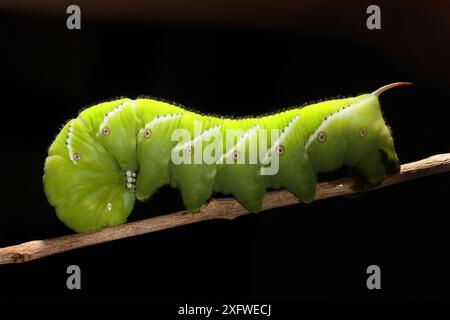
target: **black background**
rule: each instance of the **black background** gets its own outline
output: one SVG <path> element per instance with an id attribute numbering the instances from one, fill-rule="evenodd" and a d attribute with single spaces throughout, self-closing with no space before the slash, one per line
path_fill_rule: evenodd
<path id="1" fill-rule="evenodd" d="M 413 35 L 421 26 L 395 24 L 396 18 L 386 14 L 387 28 L 377 31 L 365 30 L 365 11 L 361 4 L 358 36 L 306 31 L 301 28 L 203 22 L 165 22 L 85 18 L 80 32 L 65 29 L 65 11 L 61 15 L 4 11 L 1 15 L 1 134 L 2 157 L 0 227 L 0 247 L 72 233 L 56 217 L 43 192 L 42 177 L 47 148 L 63 123 L 85 106 L 120 96 L 133 98 L 143 94 L 177 102 L 203 112 L 227 115 L 255 115 L 321 98 L 369 92 L 389 82 L 412 81 L 416 85 L 392 90 L 381 97 L 382 108 L 387 122 L 392 128 L 398 154 L 402 164 L 449 150 L 449 82 L 436 80 L 448 77 L 422 67 L 440 54 L 423 49 L 423 55 L 409 58 L 409 49 L 422 46 Z M 80 249 L 20 265 L 0 265 L 0 297 L 5 298 L 57 299 L 136 298 L 185 302 L 208 300 L 229 303 L 244 301 L 270 302 L 276 299 L 375 299 L 448 298 L 450 282 L 448 203 L 450 177 L 448 173 L 369 192 L 357 198 L 337 198 L 287 207 L 242 217 L 232 221 L 210 221 Z M 136 205 L 131 221 L 180 210 L 183 205 L 177 191 L 165 187 L 149 202 Z M 66 287 L 66 267 L 72 264 L 80 265 L 82 272 L 82 290 L 69 291 Z M 372 264 L 380 265 L 382 289 L 371 291 L 366 288 L 366 268 Z M 431 28 L 428 37 L 448 48 L 447 39 Z M 333 27 L 333 21 L 321 17 L 321 11 L 315 11 L 316 23 Z M 397 42 L 386 41 L 393 30 L 403 35 Z M 430 16 L 420 21 L 425 29 L 434 19 Z M 442 73 L 449 69 L 447 59 L 441 61 Z"/>

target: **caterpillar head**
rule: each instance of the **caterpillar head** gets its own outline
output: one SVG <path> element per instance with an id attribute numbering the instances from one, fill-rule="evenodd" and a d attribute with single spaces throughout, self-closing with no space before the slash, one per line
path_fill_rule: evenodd
<path id="1" fill-rule="evenodd" d="M 103 115 L 108 112 L 112 112 L 124 101 L 113 101 L 95 106 L 82 112 L 79 117 L 68 122 L 60 132 L 51 146 L 45 163 L 43 180 L 45 192 L 50 203 L 55 207 L 58 218 L 68 227 L 78 232 L 94 231 L 103 227 L 117 225 L 125 222 L 135 203 L 135 197 L 134 188 L 136 180 L 135 166 L 133 157 L 123 160 L 123 148 L 117 148 L 125 144 L 113 136 L 117 131 L 134 130 L 134 125 L 125 126 L 121 117 L 128 115 L 121 113 L 109 118 L 106 124 Z M 109 143 L 113 137 L 118 145 Z M 123 134 L 124 138 L 132 135 Z"/>

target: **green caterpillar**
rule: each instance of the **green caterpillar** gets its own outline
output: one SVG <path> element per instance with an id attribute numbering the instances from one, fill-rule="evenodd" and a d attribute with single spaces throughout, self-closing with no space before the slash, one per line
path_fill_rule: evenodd
<path id="1" fill-rule="evenodd" d="M 335 170 L 345 165 L 356 170 L 370 185 L 378 185 L 386 176 L 399 172 L 399 164 L 390 130 L 386 125 L 381 112 L 378 97 L 386 89 L 411 83 L 401 82 L 385 86 L 371 93 L 343 99 L 334 99 L 257 118 L 230 119 L 201 115 L 164 102 L 148 99 L 122 99 L 99 104 L 82 111 L 77 118 L 66 123 L 50 147 L 45 163 L 43 182 L 46 195 L 61 221 L 76 232 L 84 232 L 124 223 L 134 207 L 135 199 L 146 201 L 162 186 L 168 184 L 179 189 L 186 208 L 192 212 L 199 211 L 215 192 L 232 195 L 249 211 L 256 212 L 260 210 L 265 192 L 269 188 L 286 188 L 305 203 L 314 200 L 317 173 Z"/>

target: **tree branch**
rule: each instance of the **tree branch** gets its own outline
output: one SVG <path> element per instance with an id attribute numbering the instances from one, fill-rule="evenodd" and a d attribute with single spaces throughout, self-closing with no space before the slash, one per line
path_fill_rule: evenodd
<path id="1" fill-rule="evenodd" d="M 235 199 L 231 198 L 213 199 L 198 213 L 191 213 L 183 211 L 107 228 L 94 232 L 70 235 L 44 240 L 37 240 L 3 248 L 0 248 L 0 264 L 17 263 L 25 262 L 67 251 L 110 241 L 130 237 L 211 219 L 232 219 L 248 213 Z M 388 177 L 378 188 L 384 187 L 422 177 L 450 171 L 450 153 L 433 156 L 419 161 L 402 165 L 400 173 L 394 176 Z M 317 185 L 315 200 L 350 194 L 355 192 L 352 187 L 354 181 L 348 177 L 328 182 L 324 182 Z M 298 199 L 286 190 L 267 192 L 264 199 L 262 211 L 299 203 Z"/>

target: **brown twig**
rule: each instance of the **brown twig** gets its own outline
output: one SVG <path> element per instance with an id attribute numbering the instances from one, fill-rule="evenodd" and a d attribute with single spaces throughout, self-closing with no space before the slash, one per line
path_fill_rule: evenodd
<path id="1" fill-rule="evenodd" d="M 213 199 L 198 213 L 190 213 L 186 211 L 182 211 L 162 216 L 151 218 L 114 227 L 106 228 L 95 232 L 76 234 L 45 240 L 36 240 L 0 249 L 0 264 L 19 263 L 28 261 L 83 247 L 157 231 L 211 219 L 232 219 L 248 213 L 235 199 L 231 198 Z M 394 176 L 388 177 L 378 188 L 407 181 L 418 178 L 450 171 L 450 153 L 433 156 L 419 161 L 402 165 L 400 173 Z M 349 177 L 318 184 L 316 191 L 315 200 L 324 199 L 354 193 L 352 188 L 353 182 Z M 286 190 L 267 192 L 264 199 L 262 211 L 299 203 L 298 199 Z"/>

